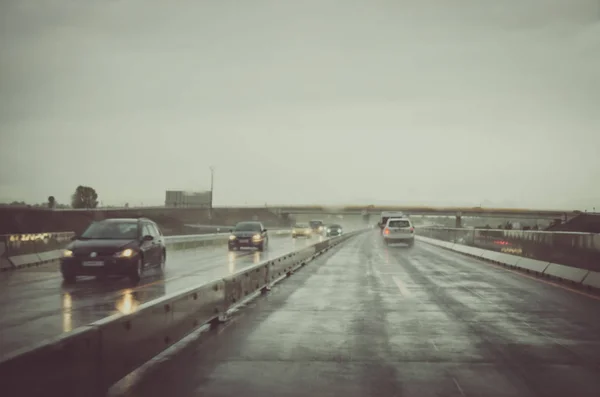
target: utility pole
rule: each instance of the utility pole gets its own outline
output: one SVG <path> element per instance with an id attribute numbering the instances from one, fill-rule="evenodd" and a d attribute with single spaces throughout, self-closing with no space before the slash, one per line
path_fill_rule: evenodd
<path id="1" fill-rule="evenodd" d="M 211 173 L 210 192 L 209 214 L 209 219 L 211 219 L 212 221 L 213 215 L 213 201 L 214 181 L 214 170 L 215 170 L 214 166 L 210 166 L 209 168 Z"/>

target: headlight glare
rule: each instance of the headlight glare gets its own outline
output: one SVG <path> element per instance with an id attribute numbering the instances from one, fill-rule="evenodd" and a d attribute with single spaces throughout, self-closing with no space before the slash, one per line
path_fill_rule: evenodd
<path id="1" fill-rule="evenodd" d="M 73 257 L 73 251 L 71 250 L 65 249 L 63 252 L 63 257 Z"/>
<path id="2" fill-rule="evenodd" d="M 133 256 L 135 253 L 136 252 L 132 249 L 126 249 L 122 251 L 115 254 L 116 257 L 124 258 L 128 258 Z"/>
<path id="3" fill-rule="evenodd" d="M 230 235 L 229 238 L 229 240 L 235 240 L 236 238 L 236 236 L 234 235 Z"/>

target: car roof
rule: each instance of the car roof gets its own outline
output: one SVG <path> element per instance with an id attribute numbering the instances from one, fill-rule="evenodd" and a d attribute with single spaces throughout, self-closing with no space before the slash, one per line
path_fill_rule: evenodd
<path id="1" fill-rule="evenodd" d="M 410 219 L 405 217 L 390 217 L 388 220 L 388 222 L 398 220 L 402 220 L 410 222 Z"/>
<path id="2" fill-rule="evenodd" d="M 249 224 L 255 224 L 259 225 L 262 223 L 258 221 L 241 221 L 243 222 L 239 222 L 235 225 L 238 226 L 236 225 Z"/>

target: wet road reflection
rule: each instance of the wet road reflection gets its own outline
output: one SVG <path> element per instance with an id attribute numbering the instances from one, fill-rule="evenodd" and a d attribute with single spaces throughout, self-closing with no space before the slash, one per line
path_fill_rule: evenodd
<path id="1" fill-rule="evenodd" d="M 128 289 L 124 293 L 121 299 L 118 301 L 116 306 L 117 310 L 123 314 L 130 314 L 136 310 L 140 303 L 136 298 L 132 290 Z"/>
<path id="2" fill-rule="evenodd" d="M 234 273 L 254 265 L 289 252 L 323 240 L 323 236 L 305 241 L 295 241 L 291 237 L 273 239 L 268 250 L 264 252 L 250 250 L 234 252 L 228 252 L 226 247 L 210 247 L 185 251 L 175 251 L 169 254 L 165 272 L 161 273 L 158 269 L 151 269 L 144 276 L 140 284 L 133 287 L 126 278 L 112 278 L 101 280 L 91 277 L 83 277 L 72 285 L 63 285 L 58 268 L 41 268 L 35 271 L 20 273 L 15 272 L 14 277 L 5 277 L 0 280 L 0 290 L 3 298 L 0 303 L 0 357 L 11 351 L 16 350 L 58 335 L 117 313 L 129 314 L 135 311 L 142 304 L 182 289 L 201 285 L 205 283 Z"/>
<path id="3" fill-rule="evenodd" d="M 72 300 L 71 296 L 67 291 L 63 295 L 62 305 L 63 319 L 63 332 L 69 332 L 73 330 L 72 323 Z"/>

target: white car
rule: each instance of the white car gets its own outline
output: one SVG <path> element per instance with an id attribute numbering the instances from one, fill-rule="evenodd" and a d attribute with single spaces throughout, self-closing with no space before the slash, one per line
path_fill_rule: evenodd
<path id="1" fill-rule="evenodd" d="M 414 246 L 414 228 L 411 221 L 407 218 L 389 218 L 386 223 L 382 233 L 384 240 L 385 244 L 398 243 L 406 243 L 410 247 Z"/>

